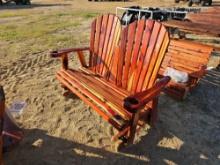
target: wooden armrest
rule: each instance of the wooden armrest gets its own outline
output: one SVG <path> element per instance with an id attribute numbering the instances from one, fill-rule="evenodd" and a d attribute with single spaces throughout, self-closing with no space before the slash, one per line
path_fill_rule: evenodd
<path id="1" fill-rule="evenodd" d="M 206 68 L 208 68 L 204 65 L 202 66 L 201 66 L 199 71 L 189 74 L 189 77 L 196 78 L 200 78 L 206 74 Z"/>
<path id="2" fill-rule="evenodd" d="M 91 48 L 87 47 L 84 47 L 82 48 L 71 48 L 58 50 L 50 52 L 50 56 L 54 58 L 59 57 L 60 57 L 64 54 L 67 54 L 72 52 L 76 52 L 88 50 Z"/>
<path id="3" fill-rule="evenodd" d="M 128 110 L 129 112 L 134 113 L 139 109 L 146 105 L 148 102 L 159 96 L 160 92 L 170 80 L 171 78 L 169 76 L 165 76 L 160 80 L 151 88 L 141 92 L 135 94 L 125 98 L 124 101 L 124 108 Z"/>

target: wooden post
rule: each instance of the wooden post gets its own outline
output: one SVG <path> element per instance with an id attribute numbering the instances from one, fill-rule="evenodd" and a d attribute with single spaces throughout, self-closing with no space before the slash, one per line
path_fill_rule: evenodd
<path id="1" fill-rule="evenodd" d="M 150 125 L 153 127 L 155 127 L 155 124 L 157 120 L 158 116 L 158 97 L 157 97 L 153 100 L 152 105 L 151 116 L 150 121 Z"/>
<path id="2" fill-rule="evenodd" d="M 62 59 L 62 67 L 65 71 L 66 70 L 68 69 L 68 56 L 69 55 L 66 54 L 62 55 L 61 61 Z"/>
<path id="3" fill-rule="evenodd" d="M 129 144 L 133 144 L 134 140 L 137 127 L 138 122 L 139 120 L 139 116 L 140 110 L 137 110 L 137 112 L 132 114 L 131 126 L 130 129 L 129 133 L 128 142 Z"/>
<path id="4" fill-rule="evenodd" d="M 0 86 L 0 165 L 3 165 L 3 157 L 2 159 L 3 155 L 3 138 L 2 134 L 3 128 L 3 116 L 5 108 L 5 96 L 4 91 L 2 86 Z"/>

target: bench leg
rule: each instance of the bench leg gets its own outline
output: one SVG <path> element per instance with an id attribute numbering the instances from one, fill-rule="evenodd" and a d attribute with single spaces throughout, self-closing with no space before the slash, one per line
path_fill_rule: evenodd
<path id="1" fill-rule="evenodd" d="M 139 118 L 140 111 L 138 111 L 132 115 L 131 124 L 131 125 L 122 131 L 117 135 L 116 134 L 115 139 L 119 138 L 120 140 L 116 145 L 116 150 L 119 151 L 126 146 L 130 144 L 133 144 L 135 136 L 137 129 Z"/>
<path id="2" fill-rule="evenodd" d="M 74 97 L 79 97 L 65 86 L 63 85 L 60 86 L 62 87 L 64 91 L 62 95 L 65 97 L 69 97 L 71 95 Z"/>
<path id="3" fill-rule="evenodd" d="M 154 99 L 152 103 L 152 107 L 150 115 L 150 123 L 151 127 L 155 127 L 155 124 L 158 118 L 158 97 Z"/>
<path id="4" fill-rule="evenodd" d="M 190 88 L 186 87 L 182 97 L 182 101 L 183 100 L 187 97 L 188 92 L 189 94 L 189 89 Z"/>
<path id="5" fill-rule="evenodd" d="M 137 110 L 137 113 L 132 114 L 131 125 L 127 127 L 112 138 L 112 141 L 116 141 L 118 139 L 122 140 L 118 142 L 116 147 L 117 151 L 118 151 L 127 145 L 132 144 L 133 144 L 135 138 L 135 134 L 138 132 L 141 127 L 141 124 L 139 128 L 137 128 L 138 124 L 139 124 L 140 114 L 141 111 L 139 110 Z M 150 125 L 153 127 L 155 127 L 155 123 L 156 123 L 158 116 L 157 110 L 158 106 L 158 98 L 155 98 L 152 102 L 152 109 L 150 111 Z M 148 121 L 148 119 L 145 120 Z"/>
<path id="6" fill-rule="evenodd" d="M 70 91 L 66 86 L 62 85 L 61 86 L 63 89 L 64 90 L 63 95 L 64 97 L 68 96 L 71 92 Z"/>
<path id="7" fill-rule="evenodd" d="M 128 142 L 129 144 L 133 144 L 134 140 L 137 127 L 138 124 L 140 111 L 138 110 L 137 112 L 132 115 L 131 123 L 130 130 L 128 132 Z"/>
<path id="8" fill-rule="evenodd" d="M 124 137 L 127 135 L 130 128 L 131 127 L 126 127 L 126 128 L 120 131 L 119 133 L 112 137 L 111 141 L 115 142 L 116 141 L 119 139 L 123 140 L 123 136 Z M 126 142 L 125 140 L 124 142 Z"/>

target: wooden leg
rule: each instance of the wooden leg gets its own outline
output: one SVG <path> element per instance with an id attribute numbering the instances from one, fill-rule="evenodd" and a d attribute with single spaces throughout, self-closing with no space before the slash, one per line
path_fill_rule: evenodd
<path id="1" fill-rule="evenodd" d="M 62 84 L 61 85 L 62 89 L 63 87 L 64 93 L 63 91 L 63 96 L 66 97 L 71 93 L 69 89 L 65 86 Z"/>
<path id="2" fill-rule="evenodd" d="M 127 135 L 128 131 L 129 131 L 130 127 L 127 127 L 124 129 L 114 136 L 113 136 L 111 140 L 114 141 L 116 141 L 122 137 Z"/>
<path id="3" fill-rule="evenodd" d="M 139 119 L 139 115 L 140 111 L 138 109 L 137 112 L 133 114 L 132 115 L 131 126 L 129 132 L 128 138 L 128 142 L 129 144 L 133 144 L 133 143 L 135 136 L 136 130 L 138 123 Z"/>
<path id="4" fill-rule="evenodd" d="M 155 127 L 155 124 L 157 120 L 158 116 L 158 97 L 154 99 L 152 103 L 152 108 L 151 112 L 150 125 L 153 127 Z"/>
<path id="5" fill-rule="evenodd" d="M 61 59 L 62 63 L 62 68 L 66 70 L 68 69 L 68 55 L 66 54 L 64 54 Z"/>
<path id="6" fill-rule="evenodd" d="M 189 90 L 187 89 L 185 89 L 182 99 L 183 101 L 185 99 L 187 95 Z"/>

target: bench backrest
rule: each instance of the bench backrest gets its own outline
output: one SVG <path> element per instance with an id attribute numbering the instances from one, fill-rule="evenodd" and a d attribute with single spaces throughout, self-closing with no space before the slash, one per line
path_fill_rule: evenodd
<path id="1" fill-rule="evenodd" d="M 108 14 L 99 17 L 92 22 L 92 26 L 90 44 L 90 53 L 89 66 L 93 72 L 102 76 L 107 80 L 121 88 L 123 88 L 132 93 L 135 93 L 152 87 L 156 80 L 158 72 L 160 67 L 169 42 L 169 37 L 168 33 L 166 29 L 161 23 L 151 20 L 144 20 L 136 21 L 122 29 L 119 18 L 114 15 Z"/>
<path id="2" fill-rule="evenodd" d="M 119 39 L 121 32 L 121 26 L 120 21 L 118 17 L 112 14 L 108 14 L 100 16 L 93 21 L 91 27 L 90 48 L 90 54 L 89 65 L 94 72 L 96 73 L 104 76 L 104 75 L 106 71 L 110 66 L 114 50 L 116 45 L 118 45 Z"/>
<path id="3" fill-rule="evenodd" d="M 161 23 L 151 20 L 141 20 L 132 23 L 123 29 L 120 39 L 120 43 L 114 54 L 113 61 L 114 61 L 110 67 L 110 71 L 108 76 L 108 80 L 132 93 L 135 93 L 152 87 L 156 80 L 158 72 L 160 67 L 169 42 L 169 38 L 168 33 L 165 27 Z"/>
<path id="4" fill-rule="evenodd" d="M 210 55 L 213 50 L 214 49 L 210 46 L 197 43 L 183 40 L 171 40 L 169 46 L 162 64 L 160 73 L 162 74 L 164 70 L 168 67 L 171 67 L 181 71 L 187 72 L 188 74 L 192 74 L 201 70 L 201 67 L 206 66 L 208 62 Z"/>

